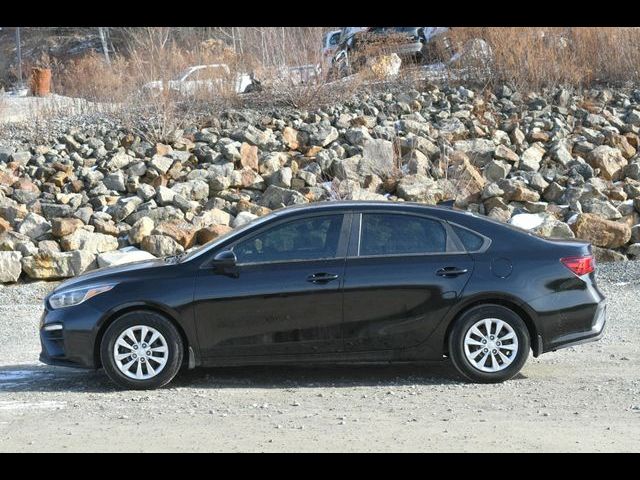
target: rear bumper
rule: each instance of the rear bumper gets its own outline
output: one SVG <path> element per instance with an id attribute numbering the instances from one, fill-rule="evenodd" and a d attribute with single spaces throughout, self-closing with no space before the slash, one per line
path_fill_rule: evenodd
<path id="1" fill-rule="evenodd" d="M 560 349 L 578 345 L 599 340 L 603 336 L 606 323 L 606 301 L 602 301 L 597 307 L 592 321 L 592 325 L 590 329 L 586 331 L 567 334 L 556 338 L 545 347 L 544 352 L 553 351 Z"/>
<path id="2" fill-rule="evenodd" d="M 544 353 L 592 341 L 596 341 L 602 337 L 606 323 L 607 303 L 603 294 L 591 283 L 575 289 L 562 291 L 554 294 L 543 296 L 529 303 L 529 307 L 535 312 L 536 321 L 537 339 L 533 346 L 535 356 Z"/>

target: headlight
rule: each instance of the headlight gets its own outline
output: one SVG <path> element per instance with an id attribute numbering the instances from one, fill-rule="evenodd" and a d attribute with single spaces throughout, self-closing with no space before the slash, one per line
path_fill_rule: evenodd
<path id="1" fill-rule="evenodd" d="M 49 304 L 53 309 L 57 309 L 77 305 L 99 294 L 103 293 L 112 289 L 116 285 L 112 284 L 110 285 L 105 285 L 92 287 L 88 287 L 60 292 L 53 295 L 49 298 Z"/>

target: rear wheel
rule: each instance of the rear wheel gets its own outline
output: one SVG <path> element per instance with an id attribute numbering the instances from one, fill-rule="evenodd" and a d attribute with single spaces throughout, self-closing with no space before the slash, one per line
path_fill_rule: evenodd
<path id="1" fill-rule="evenodd" d="M 142 311 L 133 311 L 125 314 L 113 322 L 105 332 L 101 345 L 101 358 L 104 369 L 110 379 L 120 386 L 129 389 L 151 389 L 160 387 L 170 382 L 176 375 L 182 363 L 183 357 L 183 343 L 179 333 L 170 321 L 157 313 Z"/>
<path id="2" fill-rule="evenodd" d="M 527 360 L 530 347 L 530 341 L 527 328 L 523 320 L 514 311 L 499 305 L 482 305 L 465 312 L 455 323 L 449 337 L 449 352 L 452 362 L 459 372 L 472 381 L 483 383 L 497 383 L 511 378 L 519 372 Z"/>

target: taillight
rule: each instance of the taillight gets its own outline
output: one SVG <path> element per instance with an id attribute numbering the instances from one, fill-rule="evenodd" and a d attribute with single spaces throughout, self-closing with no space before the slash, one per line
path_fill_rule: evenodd
<path id="1" fill-rule="evenodd" d="M 585 255 L 587 256 L 566 257 L 559 260 L 577 276 L 580 276 L 591 273 L 595 270 L 595 258 L 591 255 Z"/>

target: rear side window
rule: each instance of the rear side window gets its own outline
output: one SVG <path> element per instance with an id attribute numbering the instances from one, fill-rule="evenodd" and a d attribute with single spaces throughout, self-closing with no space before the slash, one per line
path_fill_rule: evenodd
<path id="1" fill-rule="evenodd" d="M 388 214 L 363 214 L 362 219 L 360 247 L 359 255 L 363 256 L 405 254 L 442 253 L 446 251 L 446 232 L 442 224 L 435 220 L 410 215 Z"/>
<path id="2" fill-rule="evenodd" d="M 451 225 L 454 231 L 462 243 L 465 249 L 470 252 L 479 250 L 484 244 L 484 239 L 480 236 L 466 229 L 453 225 Z"/>
<path id="3" fill-rule="evenodd" d="M 327 259 L 336 257 L 343 215 L 316 216 L 311 218 L 301 219 L 278 225 L 264 232 L 237 244 L 233 249 L 239 263 L 255 263 L 283 261 Z"/>

